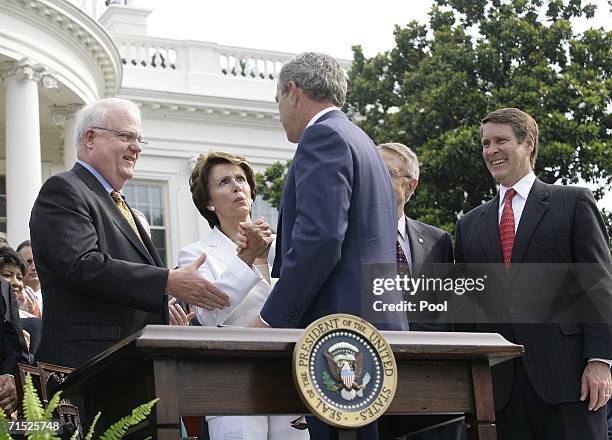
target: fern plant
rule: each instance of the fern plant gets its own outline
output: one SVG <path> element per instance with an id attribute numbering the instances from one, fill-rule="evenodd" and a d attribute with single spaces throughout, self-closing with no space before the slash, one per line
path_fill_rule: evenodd
<path id="1" fill-rule="evenodd" d="M 24 390 L 23 408 L 26 422 L 51 422 L 55 410 L 60 402 L 61 392 L 56 393 L 47 406 L 47 408 L 44 408 L 33 385 L 31 375 L 27 374 L 25 379 Z M 157 398 L 133 409 L 130 415 L 124 417 L 110 426 L 104 433 L 97 438 L 100 440 L 120 440 L 130 428 L 145 420 L 151 412 L 152 408 L 160 400 Z M 31 431 L 24 434 L 28 440 L 62 440 L 52 431 Z M 9 423 L 3 410 L 0 407 L 0 440 L 14 440 L 9 433 Z M 84 440 L 94 440 L 94 431 L 101 413 L 98 411 Z M 72 440 L 77 440 L 78 432 L 73 434 Z"/>

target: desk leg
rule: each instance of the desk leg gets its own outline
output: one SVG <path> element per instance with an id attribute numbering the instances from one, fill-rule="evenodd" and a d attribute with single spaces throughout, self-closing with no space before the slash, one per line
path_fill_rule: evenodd
<path id="1" fill-rule="evenodd" d="M 471 372 L 474 392 L 473 397 L 474 401 L 475 413 L 467 416 L 470 427 L 468 430 L 468 437 L 472 440 L 496 440 L 497 436 L 495 422 L 495 415 L 490 368 L 487 360 L 483 361 L 473 361 L 471 364 Z"/>
<path id="2" fill-rule="evenodd" d="M 178 380 L 178 366 L 176 360 L 172 359 L 161 359 L 154 361 L 155 376 L 155 395 L 161 400 L 153 407 L 154 415 L 155 430 L 156 434 L 153 438 L 159 440 L 175 440 L 180 438 L 180 417 L 178 395 L 179 397 Z"/>

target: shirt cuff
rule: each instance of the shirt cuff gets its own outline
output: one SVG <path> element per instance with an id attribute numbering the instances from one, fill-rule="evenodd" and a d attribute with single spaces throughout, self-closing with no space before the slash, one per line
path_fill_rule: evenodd
<path id="1" fill-rule="evenodd" d="M 259 319 L 265 324 L 269 327 L 273 327 L 271 325 L 262 318 L 261 314 L 259 314 Z"/>
<path id="2" fill-rule="evenodd" d="M 589 363 L 594 361 L 598 361 L 606 363 L 608 366 L 612 368 L 612 360 L 605 359 L 599 358 L 592 358 L 588 359 L 588 361 Z"/>

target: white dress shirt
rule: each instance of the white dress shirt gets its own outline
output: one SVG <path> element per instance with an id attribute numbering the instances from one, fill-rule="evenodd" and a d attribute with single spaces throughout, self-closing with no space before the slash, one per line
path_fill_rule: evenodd
<path id="1" fill-rule="evenodd" d="M 341 111 L 338 107 L 332 106 L 324 109 L 319 112 L 315 115 L 311 119 L 307 125 L 306 128 L 307 128 L 314 124 L 320 117 L 329 112 L 335 110 Z"/>
<path id="2" fill-rule="evenodd" d="M 521 179 L 512 187 L 517 193 L 512 200 L 512 206 L 515 222 L 515 233 L 516 233 L 528 195 L 536 179 L 534 172 L 532 171 Z M 498 223 L 501 222 L 501 218 L 504 206 L 505 206 L 505 194 L 510 189 L 500 184 L 499 197 Z"/>

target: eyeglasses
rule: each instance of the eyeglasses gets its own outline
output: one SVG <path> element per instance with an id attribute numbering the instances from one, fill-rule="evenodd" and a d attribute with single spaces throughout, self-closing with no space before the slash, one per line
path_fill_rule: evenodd
<path id="1" fill-rule="evenodd" d="M 411 179 L 413 178 L 409 175 L 404 175 L 397 173 L 389 172 L 389 173 L 392 178 L 406 178 Z"/>
<path id="2" fill-rule="evenodd" d="M 101 127 L 90 127 L 93 129 L 101 130 L 113 133 L 118 138 L 124 142 L 130 144 L 138 144 L 143 148 L 147 146 L 148 142 L 146 139 L 141 136 L 139 136 L 135 133 L 131 132 L 119 131 L 105 128 Z"/>

